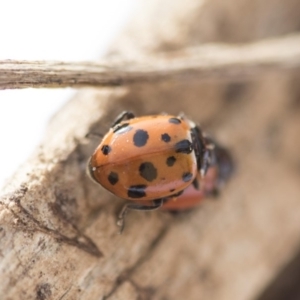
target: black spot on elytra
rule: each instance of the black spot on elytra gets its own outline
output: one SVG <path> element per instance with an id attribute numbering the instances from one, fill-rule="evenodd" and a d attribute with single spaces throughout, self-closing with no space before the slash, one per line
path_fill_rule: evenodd
<path id="1" fill-rule="evenodd" d="M 200 188 L 199 181 L 197 180 L 197 176 L 193 181 L 192 184 L 196 190 L 199 190 Z"/>
<path id="2" fill-rule="evenodd" d="M 103 145 L 101 149 L 101 150 L 104 155 L 108 155 L 111 151 L 112 150 L 110 146 L 108 145 Z"/>
<path id="3" fill-rule="evenodd" d="M 148 132 L 144 130 L 140 129 L 136 131 L 133 137 L 133 141 L 135 146 L 140 147 L 141 147 L 145 146 L 149 137 Z"/>
<path id="4" fill-rule="evenodd" d="M 178 153 L 183 153 L 188 154 L 192 152 L 193 148 L 192 149 L 192 144 L 189 140 L 185 139 L 186 140 L 183 140 L 175 144 L 175 151 Z"/>
<path id="5" fill-rule="evenodd" d="M 163 141 L 167 143 L 171 141 L 171 137 L 166 133 L 162 134 L 161 137 L 162 141 Z"/>
<path id="6" fill-rule="evenodd" d="M 176 124 L 180 124 L 181 122 L 181 120 L 177 118 L 173 118 L 175 117 L 169 119 L 169 123 Z"/>
<path id="7" fill-rule="evenodd" d="M 112 186 L 113 185 L 114 185 L 118 182 L 119 178 L 117 173 L 115 172 L 111 172 L 108 176 L 108 180 Z"/>
<path id="8" fill-rule="evenodd" d="M 171 193 L 175 191 L 175 189 L 170 189 L 170 191 Z"/>
<path id="9" fill-rule="evenodd" d="M 128 123 L 122 123 L 124 124 L 119 124 L 114 127 L 113 130 L 114 133 L 122 134 L 130 131 L 131 129 L 132 131 L 132 127 L 128 125 L 130 124 Z"/>
<path id="10" fill-rule="evenodd" d="M 150 182 L 157 178 L 157 170 L 154 165 L 150 162 L 144 162 L 146 163 L 142 163 L 139 168 L 140 175 L 145 179 Z"/>
<path id="11" fill-rule="evenodd" d="M 190 181 L 192 179 L 193 175 L 192 173 L 188 172 L 184 173 L 183 172 L 182 179 L 185 183 L 186 182 Z"/>
<path id="12" fill-rule="evenodd" d="M 130 186 L 127 193 L 128 197 L 133 198 L 142 198 L 146 196 L 145 190 L 147 186 L 145 185 L 133 185 L 135 186 Z"/>
<path id="13" fill-rule="evenodd" d="M 176 161 L 176 158 L 173 156 L 171 156 L 167 158 L 166 163 L 169 167 L 173 166 Z"/>

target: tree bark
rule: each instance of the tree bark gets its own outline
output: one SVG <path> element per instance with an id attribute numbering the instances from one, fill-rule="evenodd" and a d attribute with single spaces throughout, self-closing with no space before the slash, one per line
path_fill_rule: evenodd
<path id="1" fill-rule="evenodd" d="M 82 90 L 52 119 L 42 142 L 32 157 L 21 167 L 5 187 L 0 200 L 0 299 L 212 299 L 256 299 L 277 274 L 299 251 L 300 223 L 299 147 L 300 105 L 299 70 L 293 68 L 275 68 L 266 73 L 257 68 L 251 78 L 234 78 L 228 77 L 206 78 L 190 75 L 189 80 L 143 81 L 122 87 Z M 119 236 L 116 224 L 116 213 L 122 205 L 121 201 L 91 181 L 85 174 L 86 161 L 100 141 L 84 138 L 88 132 L 106 133 L 114 117 L 123 110 L 132 110 L 138 115 L 166 112 L 173 114 L 182 112 L 199 123 L 233 153 L 237 171 L 217 200 L 209 199 L 193 211 L 174 216 L 161 211 L 129 213 L 124 233 Z M 124 32 L 116 41 L 107 57 L 127 61 L 136 58 L 157 55 L 162 51 L 172 54 L 205 42 L 246 42 L 288 33 L 299 28 L 300 2 L 289 0 L 284 2 L 269 0 L 264 2 L 247 0 L 213 1 L 146 0 Z"/>
<path id="2" fill-rule="evenodd" d="M 256 42 L 236 45 L 226 44 L 211 44 L 174 51 L 171 54 L 167 52 L 150 55 L 131 61 L 125 61 L 121 58 L 119 61 L 107 59 L 100 62 L 19 61 L 11 60 L 0 61 L 0 89 L 41 88 L 54 88 L 71 87 L 75 88 L 86 87 L 106 87 L 125 86 L 148 82 L 153 84 L 178 80 L 188 80 L 192 77 L 197 77 L 198 80 L 209 79 L 221 79 L 225 77 L 235 80 L 265 72 L 299 68 L 300 64 L 300 35 L 290 35 L 284 37 Z"/>

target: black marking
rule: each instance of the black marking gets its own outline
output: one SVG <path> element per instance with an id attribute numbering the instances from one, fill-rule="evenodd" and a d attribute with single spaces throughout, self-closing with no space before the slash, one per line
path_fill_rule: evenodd
<path id="1" fill-rule="evenodd" d="M 181 120 L 177 118 L 173 118 L 175 117 L 169 119 L 169 123 L 176 124 L 180 124 L 181 122 Z"/>
<path id="2" fill-rule="evenodd" d="M 124 111 L 118 115 L 111 127 L 115 127 L 116 125 L 120 123 L 126 119 L 129 120 L 133 118 L 135 118 L 135 116 L 132 112 L 128 111 Z"/>
<path id="3" fill-rule="evenodd" d="M 148 132 L 144 130 L 140 129 L 136 131 L 133 137 L 133 141 L 135 146 L 140 147 L 141 147 L 145 146 L 149 137 Z"/>
<path id="4" fill-rule="evenodd" d="M 129 132 L 132 128 L 133 127 L 129 126 L 129 123 L 125 123 L 121 124 L 117 124 L 113 129 L 114 134 L 115 133 L 122 134 L 126 132 Z"/>
<path id="5" fill-rule="evenodd" d="M 197 181 L 197 177 L 193 180 L 192 184 L 196 190 L 200 190 L 200 185 L 198 179 Z"/>
<path id="6" fill-rule="evenodd" d="M 176 158 L 173 156 L 171 156 L 167 158 L 166 163 L 169 167 L 172 167 L 176 161 Z"/>
<path id="7" fill-rule="evenodd" d="M 202 133 L 199 127 L 195 126 L 197 127 L 192 128 L 190 132 L 191 132 L 192 143 L 196 158 L 197 164 L 197 169 L 200 170 L 202 161 L 203 152 L 204 146 Z"/>
<path id="8" fill-rule="evenodd" d="M 168 197 L 178 197 L 183 194 L 184 190 L 182 190 L 178 192 L 174 194 L 173 194 L 170 196 Z"/>
<path id="9" fill-rule="evenodd" d="M 167 143 L 171 141 L 171 137 L 166 133 L 162 134 L 161 137 L 162 141 L 163 141 Z"/>
<path id="10" fill-rule="evenodd" d="M 157 178 L 157 170 L 154 165 L 150 162 L 144 162 L 146 163 L 142 163 L 139 168 L 140 175 L 145 179 L 150 182 Z"/>
<path id="11" fill-rule="evenodd" d="M 111 172 L 108 176 L 108 180 L 112 186 L 113 185 L 114 185 L 118 182 L 119 178 L 117 173 L 115 172 Z"/>
<path id="12" fill-rule="evenodd" d="M 170 189 L 170 191 L 171 193 L 175 191 L 175 189 Z"/>
<path id="13" fill-rule="evenodd" d="M 183 140 L 175 144 L 175 151 L 178 153 L 183 153 L 188 154 L 192 152 L 193 148 L 192 149 L 192 144 L 189 140 L 185 139 L 186 140 Z"/>
<path id="14" fill-rule="evenodd" d="M 104 155 L 108 155 L 111 151 L 112 150 L 110 146 L 108 145 L 103 145 L 101 149 L 101 150 Z"/>
<path id="15" fill-rule="evenodd" d="M 145 185 L 133 185 L 135 186 L 130 186 L 127 193 L 128 197 L 133 198 L 142 198 L 146 196 L 145 190 L 147 186 Z"/>
<path id="16" fill-rule="evenodd" d="M 192 179 L 193 175 L 192 173 L 188 172 L 184 173 L 183 172 L 182 179 L 185 183 L 186 182 L 190 181 Z"/>

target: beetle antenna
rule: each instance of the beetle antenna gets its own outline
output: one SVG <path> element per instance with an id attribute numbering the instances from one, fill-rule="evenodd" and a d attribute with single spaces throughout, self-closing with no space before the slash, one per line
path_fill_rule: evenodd
<path id="1" fill-rule="evenodd" d="M 86 138 L 101 138 L 102 139 L 104 135 L 99 133 L 91 132 L 90 132 L 86 134 L 85 137 Z"/>

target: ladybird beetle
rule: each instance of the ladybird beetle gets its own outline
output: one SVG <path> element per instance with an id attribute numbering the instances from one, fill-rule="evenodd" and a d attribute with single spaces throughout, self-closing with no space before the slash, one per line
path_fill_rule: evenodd
<path id="1" fill-rule="evenodd" d="M 178 211 L 187 210 L 192 208 L 202 202 L 205 198 L 210 196 L 214 197 L 218 195 L 220 189 L 229 178 L 232 174 L 233 170 L 233 164 L 232 159 L 227 150 L 223 148 L 216 144 L 212 153 L 213 158 L 205 176 L 201 177 L 199 173 L 193 183 L 186 188 L 181 195 L 167 199 L 164 203 L 162 207 L 163 210 L 174 211 Z"/>
<path id="2" fill-rule="evenodd" d="M 124 206 L 119 216 L 118 224 L 123 231 L 124 224 L 124 218 L 128 209 L 141 210 L 153 210 L 163 206 L 166 209 L 177 209 L 175 204 L 171 205 L 174 199 L 178 200 L 178 207 L 184 208 L 183 204 L 188 195 L 193 194 L 192 198 L 199 196 L 198 203 L 205 195 L 205 189 L 196 189 L 197 193 L 193 193 L 191 189 L 201 185 L 204 179 L 204 186 L 208 187 L 208 174 L 213 173 L 212 165 L 216 165 L 215 147 L 212 141 L 204 136 L 200 128 L 182 115 L 176 116 L 164 114 L 139 117 L 135 117 L 133 113 L 125 111 L 119 115 L 92 155 L 88 163 L 88 173 L 92 179 L 117 196 L 130 201 Z M 212 175 L 213 185 L 218 181 L 219 175 Z M 189 202 L 195 206 L 195 199 Z"/>

